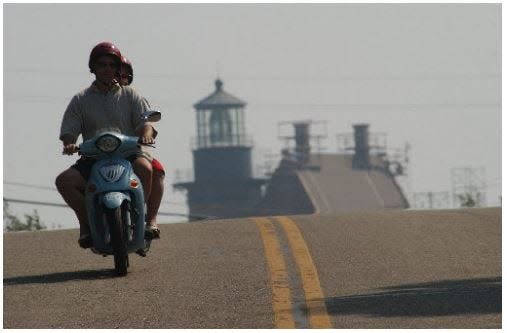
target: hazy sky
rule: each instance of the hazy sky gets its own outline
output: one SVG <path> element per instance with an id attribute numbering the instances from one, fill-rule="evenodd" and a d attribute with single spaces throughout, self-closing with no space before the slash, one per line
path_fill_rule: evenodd
<path id="1" fill-rule="evenodd" d="M 186 212 L 184 195 L 173 193 L 171 187 L 175 169 L 192 169 L 190 140 L 195 134 L 195 112 L 192 105 L 212 92 L 217 74 L 223 79 L 225 90 L 246 101 L 246 128 L 255 140 L 256 156 L 269 151 L 276 154 L 283 144 L 277 138 L 278 122 L 308 119 L 326 121 L 328 137 L 324 144 L 329 152 L 336 152 L 336 133 L 352 132 L 352 124 L 369 122 L 371 132 L 387 132 L 389 148 L 401 148 L 407 141 L 411 144 L 408 197 L 415 191 L 451 191 L 450 169 L 454 167 L 485 167 L 489 205 L 498 205 L 501 191 L 501 4 L 266 4 L 109 4 L 4 4 L 4 181 L 51 187 L 57 174 L 72 164 L 76 157 L 62 156 L 58 137 L 61 117 L 72 96 L 89 85 L 94 80 L 87 67 L 89 52 L 94 45 L 104 40 L 113 41 L 134 64 L 134 86 L 164 113 L 159 132 L 157 155 L 168 171 L 166 196 L 161 211 Z M 12 204 L 10 209 L 19 215 L 37 208 L 46 224 L 78 225 L 69 209 Z M 64 203 L 55 191 L 4 184 L 4 197 Z"/>

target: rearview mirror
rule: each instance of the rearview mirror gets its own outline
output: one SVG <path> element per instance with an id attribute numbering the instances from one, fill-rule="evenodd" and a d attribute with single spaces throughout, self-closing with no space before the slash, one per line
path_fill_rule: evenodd
<path id="1" fill-rule="evenodd" d="M 154 111 L 148 111 L 143 113 L 141 117 L 144 121 L 155 122 L 157 122 L 161 120 L 161 115 L 162 115 L 160 111 L 152 110 Z"/>

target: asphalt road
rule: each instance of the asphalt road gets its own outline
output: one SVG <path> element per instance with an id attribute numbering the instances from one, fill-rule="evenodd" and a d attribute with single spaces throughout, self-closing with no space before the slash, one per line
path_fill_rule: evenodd
<path id="1" fill-rule="evenodd" d="M 277 327 L 316 328 L 501 328 L 501 210 L 497 208 L 439 211 L 399 211 L 331 216 L 320 215 L 264 218 L 161 225 L 162 239 L 153 242 L 151 251 L 146 259 L 132 254 L 128 276 L 120 278 L 114 276 L 112 257 L 104 258 L 77 247 L 78 230 L 8 233 L 4 235 L 4 328 L 273 328 Z"/>

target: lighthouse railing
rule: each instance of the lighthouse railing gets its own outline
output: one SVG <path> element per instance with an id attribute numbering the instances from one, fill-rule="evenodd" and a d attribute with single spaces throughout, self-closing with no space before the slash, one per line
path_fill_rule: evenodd
<path id="1" fill-rule="evenodd" d="M 210 148 L 231 147 L 253 147 L 253 139 L 251 135 L 242 135 L 230 135 L 224 138 L 216 138 L 208 135 L 208 136 L 193 137 L 191 140 L 191 148 L 194 149 Z"/>

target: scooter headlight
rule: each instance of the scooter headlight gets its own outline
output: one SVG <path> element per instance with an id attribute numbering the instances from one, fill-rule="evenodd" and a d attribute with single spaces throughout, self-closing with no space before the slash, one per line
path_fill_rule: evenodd
<path id="1" fill-rule="evenodd" d="M 99 138 L 96 142 L 96 147 L 100 150 L 106 153 L 110 153 L 115 151 L 121 144 L 121 140 L 118 138 L 110 134 L 106 134 Z"/>

